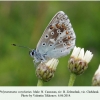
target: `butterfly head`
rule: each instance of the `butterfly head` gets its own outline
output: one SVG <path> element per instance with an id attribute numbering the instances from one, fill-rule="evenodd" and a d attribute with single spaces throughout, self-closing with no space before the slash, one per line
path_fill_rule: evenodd
<path id="1" fill-rule="evenodd" d="M 34 57 L 35 49 L 34 49 L 30 51 L 29 50 L 29 55 L 32 57 Z"/>
<path id="2" fill-rule="evenodd" d="M 30 56 L 33 58 L 34 58 L 35 63 L 41 62 L 45 62 L 46 60 L 46 54 L 44 54 L 38 53 L 40 52 L 35 49 L 34 49 L 30 51 L 29 52 Z"/>

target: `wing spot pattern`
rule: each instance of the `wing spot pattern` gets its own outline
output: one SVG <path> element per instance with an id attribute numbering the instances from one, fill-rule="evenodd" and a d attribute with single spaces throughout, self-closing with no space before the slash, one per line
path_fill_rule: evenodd
<path id="1" fill-rule="evenodd" d="M 54 32 L 52 30 L 51 35 L 54 35 Z"/>
<path id="2" fill-rule="evenodd" d="M 47 33 L 45 37 L 47 40 L 49 37 L 49 35 Z"/>
<path id="3" fill-rule="evenodd" d="M 50 29 L 53 29 L 54 28 L 51 24 L 50 27 Z"/>
<path id="4" fill-rule="evenodd" d="M 53 44 L 48 45 L 51 47 L 52 45 Z"/>
<path id="5" fill-rule="evenodd" d="M 46 46 L 46 43 L 44 42 L 43 41 L 42 46 Z"/>

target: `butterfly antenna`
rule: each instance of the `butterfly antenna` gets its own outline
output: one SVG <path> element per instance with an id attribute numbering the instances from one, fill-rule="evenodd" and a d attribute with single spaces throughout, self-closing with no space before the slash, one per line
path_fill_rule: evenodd
<path id="1" fill-rule="evenodd" d="M 24 48 L 28 48 L 29 50 L 33 50 L 32 49 L 28 47 L 15 44 L 11 44 L 11 45 Z"/>

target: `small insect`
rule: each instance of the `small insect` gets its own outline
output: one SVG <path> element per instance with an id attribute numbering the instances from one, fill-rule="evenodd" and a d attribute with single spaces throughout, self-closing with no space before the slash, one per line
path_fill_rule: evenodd
<path id="1" fill-rule="evenodd" d="M 75 44 L 75 42 L 76 36 L 71 24 L 69 19 L 67 15 L 62 11 L 58 11 L 60 12 L 57 12 L 50 22 L 47 27 L 43 33 L 43 34 L 40 39 L 37 45 L 36 49 L 31 50 L 30 53 L 31 57 L 35 58 L 34 59 L 34 62 L 37 63 L 44 62 L 48 61 L 48 60 L 53 58 L 57 58 L 68 55 L 73 48 L 74 48 Z M 15 45 L 14 43 L 13 45 Z"/>

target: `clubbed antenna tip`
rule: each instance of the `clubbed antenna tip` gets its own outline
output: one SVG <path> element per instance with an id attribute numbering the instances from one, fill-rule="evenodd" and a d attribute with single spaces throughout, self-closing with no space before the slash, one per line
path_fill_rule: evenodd
<path id="1" fill-rule="evenodd" d="M 10 45 L 16 46 L 16 44 L 12 44 Z"/>
<path id="2" fill-rule="evenodd" d="M 15 46 L 24 48 L 28 48 L 29 50 L 33 50 L 31 48 L 24 46 L 13 44 L 11 45 Z"/>

